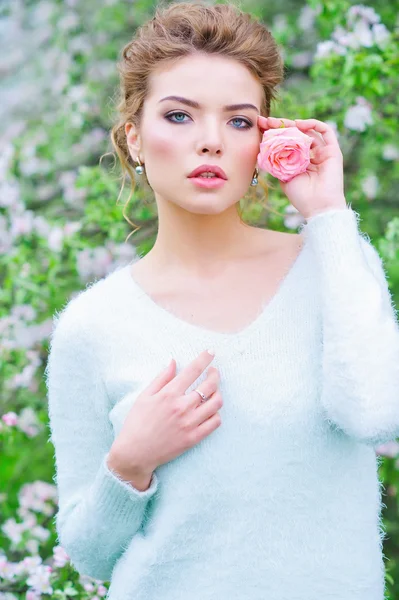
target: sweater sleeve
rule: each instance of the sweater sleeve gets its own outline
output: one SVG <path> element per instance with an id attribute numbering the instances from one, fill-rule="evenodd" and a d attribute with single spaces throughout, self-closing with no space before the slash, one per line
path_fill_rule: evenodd
<path id="1" fill-rule="evenodd" d="M 309 218 L 303 226 L 304 235 L 312 248 L 318 268 L 322 307 L 323 339 L 321 402 L 329 421 L 357 441 L 372 446 L 376 446 L 399 437 L 399 325 L 380 256 L 358 227 L 359 216 L 349 206 L 345 209 L 334 209 Z"/>
<path id="2" fill-rule="evenodd" d="M 76 309 L 75 300 L 72 300 L 53 326 L 48 360 L 45 371 L 50 429 L 49 441 L 53 444 L 55 452 L 55 475 L 53 479 L 57 486 L 58 498 L 58 510 L 55 521 L 59 542 L 69 556 L 72 566 L 79 572 L 103 581 L 109 581 L 116 562 L 141 526 L 147 504 L 158 488 L 158 480 L 154 471 L 149 489 L 141 492 L 117 476 L 107 465 L 108 453 L 113 442 L 113 431 L 108 415 L 108 399 L 101 375 L 99 365 L 95 358 L 94 346 L 84 320 Z"/>

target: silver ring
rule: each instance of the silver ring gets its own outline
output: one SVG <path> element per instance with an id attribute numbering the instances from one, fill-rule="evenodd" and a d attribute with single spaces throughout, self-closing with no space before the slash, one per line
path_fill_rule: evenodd
<path id="1" fill-rule="evenodd" d="M 209 400 L 209 397 L 207 397 L 198 389 L 193 390 L 198 393 L 201 397 L 202 398 L 201 403 L 206 401 Z"/>

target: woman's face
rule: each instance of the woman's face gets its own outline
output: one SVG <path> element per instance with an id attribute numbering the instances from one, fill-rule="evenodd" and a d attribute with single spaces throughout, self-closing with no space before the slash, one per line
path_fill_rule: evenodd
<path id="1" fill-rule="evenodd" d="M 144 164 L 148 180 L 154 192 L 157 203 L 166 201 L 171 202 L 190 212 L 200 214 L 219 214 L 239 201 L 247 192 L 253 176 L 262 135 L 257 123 L 263 95 L 262 87 L 245 66 L 234 60 L 216 55 L 190 55 L 173 64 L 164 65 L 151 75 L 149 94 L 144 104 L 140 131 L 136 132 L 135 127 L 128 123 L 125 128 L 130 152 L 134 161 L 138 155 Z M 198 187 L 188 176 L 195 168 L 203 164 L 217 165 L 225 172 L 227 179 L 221 187 L 213 188 Z M 200 104 L 194 107 L 177 100 L 164 98 L 174 95 Z M 236 108 L 225 110 L 226 105 L 249 103 L 255 107 Z"/>

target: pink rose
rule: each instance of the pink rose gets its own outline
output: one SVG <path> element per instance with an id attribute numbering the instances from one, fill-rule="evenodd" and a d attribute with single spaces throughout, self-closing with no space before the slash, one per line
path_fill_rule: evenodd
<path id="1" fill-rule="evenodd" d="M 310 163 L 310 148 L 313 138 L 305 134 L 295 127 L 285 127 L 276 129 L 269 129 L 264 132 L 257 160 L 258 165 L 260 169 L 269 173 L 283 182 L 287 182 L 296 176 L 306 171 L 307 168 Z"/>

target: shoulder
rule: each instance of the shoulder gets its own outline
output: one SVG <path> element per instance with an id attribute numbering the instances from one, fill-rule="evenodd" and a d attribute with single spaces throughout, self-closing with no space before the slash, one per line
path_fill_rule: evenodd
<path id="1" fill-rule="evenodd" d="M 87 330 L 90 324 L 94 324 L 103 315 L 115 305 L 115 298 L 121 297 L 119 291 L 121 270 L 127 267 L 127 265 L 123 265 L 117 267 L 110 273 L 99 279 L 87 283 L 83 289 L 75 291 L 67 301 L 60 308 L 56 310 L 53 316 L 53 334 L 55 330 L 68 329 L 76 330 L 83 329 Z"/>
<path id="2" fill-rule="evenodd" d="M 300 233 L 294 234 L 295 233 L 282 232 L 274 230 L 268 230 L 264 229 L 260 235 L 261 239 L 261 248 L 263 248 L 264 253 L 268 255 L 285 255 L 289 254 L 295 256 L 302 247 L 305 240 L 304 235 Z"/>
<path id="3" fill-rule="evenodd" d="M 277 243 L 283 248 L 289 249 L 294 251 L 299 249 L 303 246 L 304 238 L 303 234 L 297 233 L 297 234 L 282 232 L 275 232 L 277 235 Z"/>

